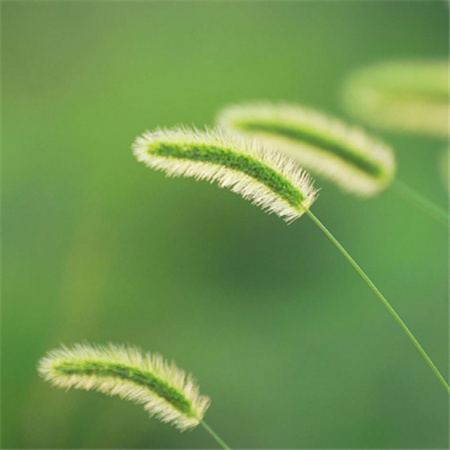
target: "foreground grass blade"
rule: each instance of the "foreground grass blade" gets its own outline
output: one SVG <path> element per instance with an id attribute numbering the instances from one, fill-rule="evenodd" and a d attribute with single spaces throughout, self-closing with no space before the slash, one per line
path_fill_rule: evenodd
<path id="1" fill-rule="evenodd" d="M 165 360 L 158 354 L 144 354 L 137 349 L 123 346 L 93 346 L 85 344 L 77 344 L 70 348 L 64 347 L 51 351 L 39 363 L 38 371 L 44 379 L 57 387 L 67 389 L 71 388 L 87 390 L 96 390 L 108 395 L 117 395 L 122 398 L 143 405 L 145 410 L 163 422 L 170 423 L 181 431 L 198 426 L 202 421 L 210 402 L 209 398 L 200 394 L 199 390 L 191 376 Z M 217 441 L 223 443 L 224 448 L 228 448 L 210 427 L 204 426 Z"/>
<path id="2" fill-rule="evenodd" d="M 352 74 L 347 81 L 343 90 L 343 100 L 347 109 L 355 118 L 363 120 L 369 124 L 394 131 L 422 134 L 440 137 L 446 137 L 449 133 L 449 62 L 445 60 L 404 61 L 387 62 L 361 69 Z"/>
<path id="3" fill-rule="evenodd" d="M 433 371 L 448 393 L 450 394 L 450 388 L 446 381 L 423 348 L 397 313 L 384 296 L 351 256 L 331 233 L 311 211 L 307 211 L 308 215 L 338 249 L 351 264 L 361 277 L 374 292 L 388 310 L 390 313 L 399 324 Z"/>
<path id="4" fill-rule="evenodd" d="M 215 131 L 205 133 L 184 129 L 172 131 L 168 130 L 145 134 L 134 142 L 133 150 L 138 160 L 151 167 L 165 171 L 168 175 L 189 176 L 218 182 L 220 187 L 229 187 L 260 206 L 267 211 L 276 213 L 280 216 L 293 220 L 306 213 L 337 247 L 376 294 L 398 322 L 432 369 L 435 374 L 450 394 L 450 388 L 431 360 L 406 326 L 381 293 L 340 244 L 309 209 L 317 195 L 308 175 L 293 162 L 268 150 L 245 141 L 236 140 L 228 136 Z"/>
<path id="5" fill-rule="evenodd" d="M 207 424 L 203 419 L 200 423 L 202 427 L 206 430 L 221 447 L 227 450 L 230 450 L 230 447 L 224 442 L 222 438 L 220 438 L 217 434 L 211 427 L 211 426 Z"/>
<path id="6" fill-rule="evenodd" d="M 348 125 L 337 119 L 314 110 L 297 105 L 277 104 L 250 104 L 229 106 L 220 112 L 217 120 L 219 125 L 231 133 L 244 137 L 255 139 L 270 146 L 296 160 L 304 168 L 329 179 L 345 190 L 359 196 L 366 197 L 375 195 L 387 188 L 395 176 L 396 168 L 394 153 L 388 145 L 369 136 L 361 129 Z"/>

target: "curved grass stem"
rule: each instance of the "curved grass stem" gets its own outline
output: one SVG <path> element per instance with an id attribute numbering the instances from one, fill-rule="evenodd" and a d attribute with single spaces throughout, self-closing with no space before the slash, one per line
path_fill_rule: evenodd
<path id="1" fill-rule="evenodd" d="M 202 420 L 200 423 L 201 425 L 213 438 L 222 448 L 226 450 L 230 450 L 230 448 L 217 434 L 206 422 Z"/>
<path id="2" fill-rule="evenodd" d="M 403 182 L 396 179 L 392 184 L 393 190 L 399 195 L 406 199 L 411 203 L 415 204 L 424 212 L 430 217 L 447 227 L 449 226 L 449 213 L 442 208 L 435 204 L 415 190 Z"/>
<path id="3" fill-rule="evenodd" d="M 450 394 L 450 387 L 430 358 L 409 329 L 387 300 L 356 262 L 331 233 L 313 213 L 307 208 L 306 213 L 338 249 L 350 263 L 368 285 L 374 292 L 395 319 L 399 324 L 420 353 L 449 394 Z"/>

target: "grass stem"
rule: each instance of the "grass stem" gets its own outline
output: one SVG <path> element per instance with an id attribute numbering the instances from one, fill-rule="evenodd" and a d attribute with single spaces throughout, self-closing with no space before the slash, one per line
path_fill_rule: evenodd
<path id="1" fill-rule="evenodd" d="M 206 422 L 202 420 L 200 423 L 202 426 L 213 438 L 222 448 L 226 450 L 230 450 L 230 448 L 217 434 Z"/>
<path id="2" fill-rule="evenodd" d="M 374 292 L 395 319 L 399 324 L 423 357 L 447 391 L 450 395 L 450 388 L 446 381 L 423 348 L 403 321 L 383 295 L 356 262 L 331 233 L 313 213 L 307 208 L 306 213 L 331 241 L 350 263 L 368 285 Z"/>
<path id="3" fill-rule="evenodd" d="M 399 195 L 406 199 L 411 203 L 415 204 L 424 212 L 430 217 L 434 219 L 443 225 L 447 227 L 449 226 L 449 215 L 447 211 L 440 207 L 400 180 L 396 179 L 392 184 L 392 189 Z"/>

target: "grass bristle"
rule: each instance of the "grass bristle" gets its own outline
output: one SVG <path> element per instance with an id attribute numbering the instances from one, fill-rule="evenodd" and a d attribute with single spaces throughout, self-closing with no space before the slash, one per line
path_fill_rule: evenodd
<path id="1" fill-rule="evenodd" d="M 102 346 L 98 345 L 76 344 L 71 348 L 63 347 L 50 352 L 39 363 L 38 371 L 44 379 L 57 387 L 67 389 L 71 388 L 87 390 L 93 389 L 108 395 L 115 395 L 142 405 L 153 416 L 164 422 L 170 423 L 182 431 L 197 426 L 204 416 L 210 402 L 209 398 L 199 394 L 199 390 L 191 376 L 178 369 L 173 362 L 169 363 L 157 354 L 144 354 L 136 348 L 112 345 Z"/>
<path id="2" fill-rule="evenodd" d="M 133 151 L 137 159 L 152 168 L 164 171 L 169 176 L 184 176 L 218 183 L 219 187 L 226 187 L 270 213 L 275 213 L 289 222 L 299 218 L 315 201 L 317 193 L 309 176 L 296 162 L 255 142 L 250 142 L 230 135 L 218 129 L 202 131 L 196 129 L 178 128 L 173 130 L 162 129 L 152 132 L 147 132 L 137 138 L 133 146 Z"/>

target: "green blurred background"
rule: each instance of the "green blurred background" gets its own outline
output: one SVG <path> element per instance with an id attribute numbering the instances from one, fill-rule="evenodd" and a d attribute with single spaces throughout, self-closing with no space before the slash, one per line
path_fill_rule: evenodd
<path id="1" fill-rule="evenodd" d="M 179 124 L 212 125 L 216 111 L 226 104 L 247 100 L 294 100 L 344 117 L 338 92 L 350 70 L 385 59 L 448 56 L 448 10 L 444 2 L 229 2 L 60 2 L 3 2 L 3 28 L 4 257 L 2 379 L 3 448 L 207 448 L 216 445 L 201 428 L 181 434 L 169 426 L 152 419 L 138 406 L 94 393 L 57 391 L 38 378 L 35 364 L 45 352 L 59 345 L 83 341 L 128 343 L 159 352 L 196 376 L 202 391 L 214 399 L 206 419 L 233 448 L 448 448 L 448 398 L 438 380 L 376 297 L 307 217 L 287 227 L 279 218 L 267 215 L 232 193 L 189 179 L 170 180 L 136 162 L 129 148 L 135 137 L 146 129 Z M 448 377 L 448 240 L 447 231 L 390 191 L 366 202 L 344 194 L 321 179 L 316 184 L 323 188 L 314 210 L 376 281 L 444 373 Z M 448 196 L 438 167 L 446 141 L 379 133 L 397 149 L 399 177 L 445 207 Z"/>

